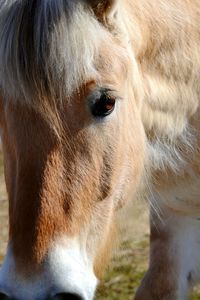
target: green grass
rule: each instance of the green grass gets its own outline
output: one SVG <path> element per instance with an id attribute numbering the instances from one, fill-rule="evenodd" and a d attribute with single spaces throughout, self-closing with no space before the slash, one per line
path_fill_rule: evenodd
<path id="1" fill-rule="evenodd" d="M 146 238 L 143 241 L 137 242 L 124 241 L 121 246 L 119 250 L 119 254 L 114 258 L 104 280 L 100 285 L 96 296 L 96 300 L 104 300 L 102 299 L 111 300 L 132 300 L 137 288 L 138 287 L 147 267 L 148 247 L 148 243 Z"/>
<path id="2" fill-rule="evenodd" d="M 111 265 L 106 274 L 104 279 L 100 285 L 95 300 L 132 300 L 139 285 L 145 273 L 147 267 L 148 255 L 148 239 L 147 235 L 144 239 L 139 242 L 133 243 L 135 242 L 125 241 L 119 249 L 119 255 L 113 259 Z M 200 300 L 200 286 L 197 286 L 194 290 L 190 300 Z"/>

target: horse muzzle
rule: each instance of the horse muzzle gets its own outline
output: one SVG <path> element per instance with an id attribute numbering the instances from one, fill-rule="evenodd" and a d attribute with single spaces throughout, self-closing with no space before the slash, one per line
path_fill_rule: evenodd
<path id="1" fill-rule="evenodd" d="M 42 270 L 36 274 L 33 271 L 21 272 L 17 269 L 14 257 L 12 251 L 8 246 L 7 254 L 4 263 L 0 270 L 0 300 L 80 300 L 91 300 L 93 299 L 97 283 L 97 280 L 93 272 L 92 263 L 82 251 L 80 247 L 74 247 L 74 244 L 70 247 L 66 247 L 63 245 L 57 245 L 53 249 L 49 250 L 46 258 L 40 269 Z"/>

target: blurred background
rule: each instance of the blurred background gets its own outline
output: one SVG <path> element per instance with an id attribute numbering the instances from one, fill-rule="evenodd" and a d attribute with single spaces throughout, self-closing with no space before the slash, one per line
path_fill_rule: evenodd
<path id="1" fill-rule="evenodd" d="M 121 211 L 118 217 L 120 224 L 120 244 L 115 251 L 112 260 L 103 280 L 99 286 L 95 300 L 132 300 L 138 286 L 147 269 L 148 263 L 149 239 L 148 212 L 148 206 L 144 200 L 130 201 L 126 208 Z M 4 180 L 3 167 L 3 158 L 1 148 L 0 151 L 0 264 L 2 263 L 6 249 L 8 233 L 8 208 L 7 197 Z M 194 289 L 194 293 L 190 296 L 192 300 L 200 300 L 200 285 Z"/>

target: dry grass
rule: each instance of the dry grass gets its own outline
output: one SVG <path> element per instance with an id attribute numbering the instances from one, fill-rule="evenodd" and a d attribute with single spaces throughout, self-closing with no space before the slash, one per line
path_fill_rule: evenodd
<path id="1" fill-rule="evenodd" d="M 148 240 L 149 236 L 148 225 L 148 211 L 146 205 L 139 203 L 133 203 L 119 216 L 122 224 L 121 233 L 122 238 L 121 245 L 117 251 L 106 274 L 104 279 L 99 287 L 96 297 L 96 300 L 132 300 L 136 290 L 147 268 L 148 260 Z M 2 157 L 0 154 L 0 264 L 2 261 L 5 253 L 8 233 L 8 223 L 7 210 L 8 208 L 4 182 L 2 162 Z M 200 300 L 200 287 L 197 287 L 191 299 L 194 300 Z"/>

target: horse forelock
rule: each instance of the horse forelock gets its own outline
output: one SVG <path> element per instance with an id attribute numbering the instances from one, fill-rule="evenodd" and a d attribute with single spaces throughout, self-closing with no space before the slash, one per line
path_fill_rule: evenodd
<path id="1" fill-rule="evenodd" d="M 3 92 L 11 98 L 20 100 L 31 105 L 37 100 L 37 105 L 40 98 L 57 99 L 67 99 L 86 79 L 96 77 L 97 73 L 94 63 L 94 59 L 97 53 L 99 43 L 104 32 L 98 22 L 96 21 L 88 7 L 81 1 L 46 0 L 42 1 L 38 0 L 23 1 L 15 0 L 9 1 L 3 0 L 0 5 L 0 86 Z M 98 36 L 96 33 L 98 28 Z"/>

